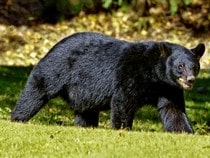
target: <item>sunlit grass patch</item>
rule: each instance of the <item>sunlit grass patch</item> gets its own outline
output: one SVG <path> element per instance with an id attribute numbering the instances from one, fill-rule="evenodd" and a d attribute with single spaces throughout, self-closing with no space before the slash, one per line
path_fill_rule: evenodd
<path id="1" fill-rule="evenodd" d="M 175 157 L 173 158 L 192 157 L 201 158 L 210 156 L 210 137 L 206 136 L 179 134 L 172 134 L 160 132 L 147 132 L 133 131 L 119 130 L 103 129 L 99 128 L 95 129 L 89 128 L 69 127 L 61 126 L 50 126 L 27 123 L 28 124 L 13 123 L 6 121 L 0 121 L 0 157 L 71 157 L 84 158 L 82 157 L 95 158 L 101 157 L 104 158 L 112 158 L 145 157 L 149 158 L 160 157 Z"/>

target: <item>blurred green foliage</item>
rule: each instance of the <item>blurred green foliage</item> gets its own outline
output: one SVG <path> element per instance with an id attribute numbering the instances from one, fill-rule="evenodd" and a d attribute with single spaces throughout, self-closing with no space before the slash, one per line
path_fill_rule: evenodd
<path id="1" fill-rule="evenodd" d="M 178 10 L 180 5 L 181 6 L 182 5 L 183 6 L 187 6 L 193 3 L 193 0 L 182 0 L 184 1 L 180 0 L 169 0 L 170 8 L 170 12 L 173 16 Z"/>
<path id="2" fill-rule="evenodd" d="M 43 3 L 43 8 L 42 8 L 40 13 L 40 17 L 43 17 L 46 21 L 54 23 L 62 17 L 70 17 L 70 16 L 78 14 L 79 12 L 83 10 L 84 6 L 88 3 L 89 0 L 58 0 L 60 1 L 54 0 L 44 0 Z"/>
<path id="3" fill-rule="evenodd" d="M 210 15 L 209 11 L 210 7 L 210 4 L 205 1 L 199 0 L 100 0 L 102 1 L 94 0 L 58 0 L 60 1 L 52 0 L 44 0 L 43 8 L 42 9 L 40 19 L 44 19 L 45 22 L 55 23 L 61 19 L 66 18 L 70 18 L 82 12 L 87 14 L 92 13 L 97 13 L 102 11 L 105 12 L 113 12 L 119 9 L 130 14 L 131 10 L 135 11 L 137 16 L 139 17 L 152 16 L 157 18 L 155 19 L 163 19 L 167 16 L 175 16 L 174 19 L 178 16 L 178 21 L 183 22 L 187 27 L 191 27 L 196 30 L 208 30 L 210 25 Z"/>
<path id="4" fill-rule="evenodd" d="M 12 0 L 6 0 L 1 2 L 0 3 L 0 23 L 10 24 L 18 26 L 19 25 L 33 25 L 39 23 L 39 22 L 56 23 L 61 20 L 65 19 L 69 19 L 80 14 L 95 14 L 103 12 L 106 13 L 113 13 L 117 11 L 121 11 L 127 14 L 131 14 L 135 11 L 135 16 L 140 17 L 154 17 L 158 21 L 165 22 L 167 18 L 171 18 L 171 20 L 185 24 L 188 28 L 192 28 L 196 30 L 208 31 L 210 27 L 210 5 L 209 0 L 201 1 L 203 0 L 99 0 L 46 0 L 31 0 L 30 3 L 28 1 Z"/>
<path id="5" fill-rule="evenodd" d="M 145 7 L 150 7 L 148 8 L 155 6 L 162 5 L 168 6 L 171 15 L 177 13 L 180 7 L 187 6 L 193 3 L 196 3 L 192 0 L 103 0 L 100 2 L 97 0 L 58 0 L 60 1 L 52 0 L 44 0 L 44 5 L 43 9 L 45 14 L 49 11 L 53 11 L 59 15 L 63 15 L 66 16 L 78 14 L 81 11 L 93 10 L 95 9 L 99 11 L 104 9 L 107 10 L 118 9 L 124 7 L 136 7 L 137 4 L 138 5 L 146 4 Z M 142 6 L 137 6 L 141 9 Z"/>

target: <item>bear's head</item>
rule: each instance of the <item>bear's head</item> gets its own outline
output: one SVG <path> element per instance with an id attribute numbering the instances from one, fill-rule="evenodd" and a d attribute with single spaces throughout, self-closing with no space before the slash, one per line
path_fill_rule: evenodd
<path id="1" fill-rule="evenodd" d="M 195 82 L 195 78 L 198 74 L 200 69 L 200 66 L 199 61 L 205 51 L 205 45 L 203 44 L 198 44 L 195 48 L 191 49 L 188 49 L 182 46 L 170 43 L 165 42 L 161 42 L 160 45 L 161 56 L 165 59 L 165 75 L 167 82 L 174 86 L 177 86 L 184 89 L 191 89 L 193 86 Z"/>

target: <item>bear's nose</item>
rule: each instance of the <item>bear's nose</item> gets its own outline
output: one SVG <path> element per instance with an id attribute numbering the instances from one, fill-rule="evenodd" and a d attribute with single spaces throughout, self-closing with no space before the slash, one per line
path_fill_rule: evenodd
<path id="1" fill-rule="evenodd" d="M 195 81 L 195 77 L 193 76 L 188 76 L 187 78 L 187 82 L 191 84 L 193 84 Z"/>

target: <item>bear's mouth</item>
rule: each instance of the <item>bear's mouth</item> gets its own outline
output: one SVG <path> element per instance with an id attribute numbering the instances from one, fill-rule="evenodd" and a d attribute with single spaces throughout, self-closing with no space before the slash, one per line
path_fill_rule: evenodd
<path id="1" fill-rule="evenodd" d="M 180 77 L 180 78 L 177 79 L 177 81 L 182 88 L 185 89 L 192 89 L 193 87 L 193 83 L 188 82 L 186 79 Z"/>

